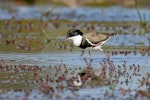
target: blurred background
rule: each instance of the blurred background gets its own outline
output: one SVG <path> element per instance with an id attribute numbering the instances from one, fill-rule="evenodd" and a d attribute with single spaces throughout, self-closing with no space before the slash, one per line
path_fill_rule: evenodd
<path id="1" fill-rule="evenodd" d="M 124 50 L 128 49 L 135 50 L 140 50 L 143 48 L 149 50 L 150 46 L 150 10 L 150 0 L 0 0 L 0 48 L 0 52 L 4 53 L 11 52 L 11 53 L 18 52 L 24 53 L 55 52 L 60 52 L 76 50 L 82 50 L 72 46 L 71 42 L 62 43 L 62 41 L 66 36 L 66 32 L 70 29 L 77 28 L 84 32 L 94 31 L 105 32 L 117 32 L 119 35 L 105 44 L 104 49 L 106 48 L 107 50 L 112 49 L 121 48 Z"/>
<path id="2" fill-rule="evenodd" d="M 66 6 L 68 5 L 72 7 L 77 6 L 100 6 L 98 7 L 102 6 L 103 7 L 116 5 L 129 6 L 134 6 L 136 1 L 137 3 L 138 1 L 139 5 L 145 6 L 149 6 L 150 2 L 149 0 L 0 0 L 1 1 L 7 3 L 15 3 L 19 5 L 23 5 L 28 4 L 26 5 L 30 4 L 28 5 L 43 4 L 49 4 L 62 5 Z"/>
<path id="3" fill-rule="evenodd" d="M 52 45 L 53 41 L 57 40 L 56 46 L 55 50 L 59 48 L 63 45 L 61 42 L 57 41 L 63 39 L 66 35 L 67 30 L 72 28 L 76 28 L 80 29 L 85 32 L 90 31 L 96 30 L 94 31 L 109 32 L 118 32 L 120 35 L 121 33 L 119 42 L 117 41 L 112 41 L 105 45 L 114 46 L 112 45 L 119 46 L 121 45 L 126 46 L 149 46 L 149 34 L 145 34 L 150 32 L 149 26 L 150 16 L 149 8 L 150 0 L 0 0 L 0 29 L 1 27 L 0 35 L 1 39 L 0 44 L 3 48 L 0 49 L 0 51 L 7 51 L 14 52 L 12 51 L 23 52 L 29 52 L 43 51 L 41 50 L 48 51 L 53 51 L 51 47 L 46 45 Z M 126 34 L 128 41 L 124 42 L 124 34 Z M 138 36 L 142 34 L 144 36 Z M 131 38 L 135 37 L 134 40 Z"/>

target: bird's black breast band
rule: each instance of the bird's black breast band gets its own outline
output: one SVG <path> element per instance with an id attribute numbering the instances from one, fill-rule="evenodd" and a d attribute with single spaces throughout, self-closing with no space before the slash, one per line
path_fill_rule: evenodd
<path id="1" fill-rule="evenodd" d="M 93 46 L 85 39 L 82 39 L 82 41 L 79 47 L 84 49 L 88 47 L 89 47 Z"/>

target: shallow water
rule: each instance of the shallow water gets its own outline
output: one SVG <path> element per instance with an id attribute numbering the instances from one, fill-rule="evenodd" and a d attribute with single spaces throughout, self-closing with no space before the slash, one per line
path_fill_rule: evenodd
<path id="1" fill-rule="evenodd" d="M 1 53 L 0 55 L 0 59 L 6 60 L 4 61 L 9 64 L 20 64 L 35 65 L 44 66 L 55 65 L 59 65 L 63 60 L 63 63 L 67 65 L 69 67 L 85 67 L 86 65 L 83 58 L 85 57 L 89 62 L 90 58 L 88 53 L 89 52 L 85 50 L 85 54 L 83 56 L 79 56 L 81 55 L 81 51 L 79 50 L 80 51 L 64 52 L 59 52 L 37 53 Z M 147 55 L 143 56 L 139 53 L 136 55 L 133 54 L 133 51 L 132 53 L 125 56 L 123 53 L 123 55 L 117 54 L 119 55 L 110 56 L 110 61 L 111 59 L 114 63 L 114 64 L 118 65 L 126 61 L 127 65 L 131 65 L 135 63 L 136 61 L 136 65 L 145 66 L 150 66 L 149 59 L 150 61 L 150 57 Z M 93 61 L 92 64 L 93 68 L 98 68 L 100 66 L 99 62 L 105 59 L 106 59 L 106 55 L 102 52 L 97 50 L 98 51 L 91 51 Z"/>

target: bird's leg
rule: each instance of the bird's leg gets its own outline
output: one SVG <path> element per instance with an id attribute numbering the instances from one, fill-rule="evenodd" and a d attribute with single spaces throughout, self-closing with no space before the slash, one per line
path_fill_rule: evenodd
<path id="1" fill-rule="evenodd" d="M 90 61 L 92 61 L 92 56 L 89 50 L 88 51 L 90 57 Z"/>
<path id="2" fill-rule="evenodd" d="M 84 50 L 82 50 L 81 56 L 85 55 L 84 54 Z"/>
<path id="3" fill-rule="evenodd" d="M 104 51 L 105 54 L 107 58 L 108 63 L 110 60 L 110 53 L 106 51 Z"/>
<path id="4" fill-rule="evenodd" d="M 103 50 L 100 46 L 99 50 L 103 52 L 106 56 L 107 57 L 107 61 L 110 61 L 110 53 L 109 53 L 105 51 L 103 51 Z"/>

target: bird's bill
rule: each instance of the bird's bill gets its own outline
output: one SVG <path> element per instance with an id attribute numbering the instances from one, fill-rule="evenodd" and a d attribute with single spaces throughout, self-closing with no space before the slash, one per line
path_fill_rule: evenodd
<path id="1" fill-rule="evenodd" d="M 66 38 L 62 40 L 62 44 L 63 43 L 69 40 L 69 37 L 66 37 Z"/>
<path id="2" fill-rule="evenodd" d="M 64 41 L 68 41 L 69 39 L 67 36 L 64 40 Z"/>

